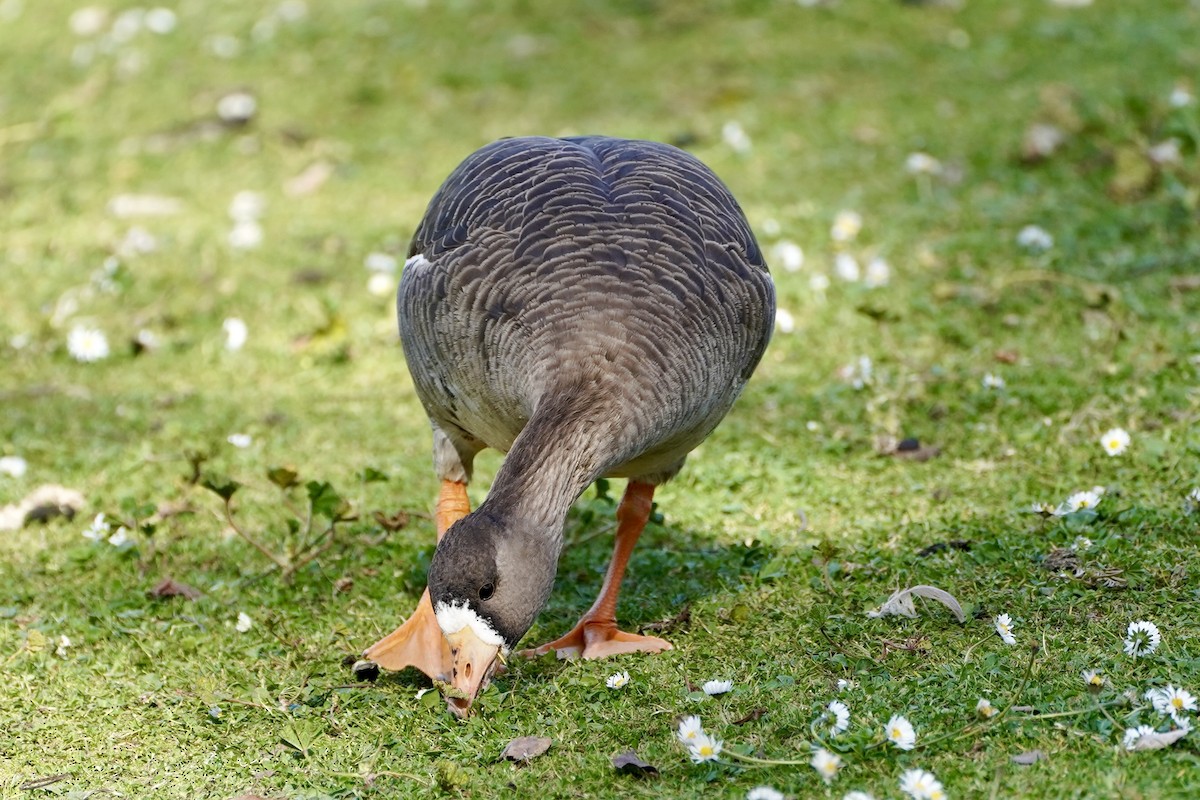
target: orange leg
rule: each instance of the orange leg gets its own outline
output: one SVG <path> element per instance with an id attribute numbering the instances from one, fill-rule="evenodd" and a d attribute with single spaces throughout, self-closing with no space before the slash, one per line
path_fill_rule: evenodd
<path id="1" fill-rule="evenodd" d="M 615 614 L 620 586 L 628 561 L 650 515 L 655 487 L 650 484 L 630 481 L 617 511 L 618 526 L 615 538 L 614 554 L 597 599 L 572 630 L 559 639 L 533 649 L 522 651 L 522 656 L 537 657 L 553 650 L 561 657 L 581 657 L 591 659 L 632 652 L 659 652 L 673 648 L 671 644 L 663 639 L 624 632 L 617 628 Z"/>
<path id="2" fill-rule="evenodd" d="M 452 659 L 449 647 L 436 620 L 427 588 L 413 613 L 401 626 L 366 650 L 363 656 L 388 670 L 400 670 L 410 666 L 415 667 L 432 679 L 448 680 L 451 674 Z M 465 483 L 442 480 L 435 515 L 438 542 L 452 524 L 471 512 Z"/>

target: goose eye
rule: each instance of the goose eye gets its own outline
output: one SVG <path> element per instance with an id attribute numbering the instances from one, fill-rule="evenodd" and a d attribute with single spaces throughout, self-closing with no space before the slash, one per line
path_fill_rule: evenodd
<path id="1" fill-rule="evenodd" d="M 480 588 L 479 593 L 479 598 L 484 601 L 488 600 L 493 596 L 495 588 L 493 583 L 489 582 Z"/>

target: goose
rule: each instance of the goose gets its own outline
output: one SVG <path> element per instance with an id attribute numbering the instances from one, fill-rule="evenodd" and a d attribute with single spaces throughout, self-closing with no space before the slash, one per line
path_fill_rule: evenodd
<path id="1" fill-rule="evenodd" d="M 567 634 L 522 654 L 592 658 L 672 649 L 665 639 L 621 631 L 615 621 L 618 593 L 632 551 L 650 515 L 655 488 L 678 474 L 687 456 L 724 418 L 750 377 L 771 338 L 775 309 L 773 282 L 749 224 L 728 188 L 696 158 L 667 144 L 596 136 L 563 138 L 527 137 L 496 140 L 466 158 L 438 189 L 414 235 L 399 284 L 397 307 L 403 354 L 432 429 L 434 467 L 440 482 L 435 514 L 437 543 L 424 592 L 415 611 L 401 626 L 366 650 L 363 657 L 390 671 L 415 666 L 442 687 L 452 713 L 466 717 L 475 698 L 534 623 L 554 585 L 568 510 L 585 489 L 601 476 L 629 479 L 618 506 L 613 556 L 594 604 Z M 488 446 L 507 454 L 484 501 L 472 513 L 466 492 L 476 454 Z"/>

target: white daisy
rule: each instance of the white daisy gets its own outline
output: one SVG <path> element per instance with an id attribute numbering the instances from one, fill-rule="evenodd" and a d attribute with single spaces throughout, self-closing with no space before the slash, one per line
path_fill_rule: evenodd
<path id="1" fill-rule="evenodd" d="M 217 105 L 217 116 L 228 125 L 242 125 L 250 121 L 254 116 L 257 110 L 257 101 L 253 94 L 242 91 L 236 91 L 225 95 L 220 98 Z M 233 48 L 240 47 L 239 43 L 231 37 L 214 37 L 214 45 L 218 38 L 226 45 L 232 40 Z"/>
<path id="2" fill-rule="evenodd" d="M 702 732 L 689 742 L 690 758 L 696 763 L 700 763 L 717 760 L 723 746 L 721 741 Z"/>
<path id="3" fill-rule="evenodd" d="M 244 633 L 249 631 L 253 625 L 253 621 L 251 617 L 244 612 L 239 612 L 235 626 L 235 630 L 240 633 Z"/>
<path id="4" fill-rule="evenodd" d="M 5 456 L 0 458 L 0 474 L 6 475 L 16 478 L 21 478 L 26 474 L 28 466 L 26 460 L 19 456 Z"/>
<path id="5" fill-rule="evenodd" d="M 249 434 L 241 433 L 234 433 L 227 437 L 227 441 L 234 446 L 238 448 L 243 449 L 250 447 L 253 442 L 252 438 Z"/>
<path id="6" fill-rule="evenodd" d="M 84 537 L 97 542 L 107 537 L 110 533 L 111 527 L 105 518 L 105 513 L 98 513 L 93 520 L 90 526 L 83 531 Z"/>
<path id="7" fill-rule="evenodd" d="M 1102 446 L 1109 456 L 1116 456 L 1124 453 L 1130 444 L 1131 440 L 1130 434 L 1122 428 L 1113 428 L 1102 435 L 1100 441 Z"/>
<path id="8" fill-rule="evenodd" d="M 1094 509 L 1099 504 L 1101 497 L 1098 493 L 1093 490 L 1084 490 L 1086 491 L 1077 492 L 1069 496 L 1054 512 L 1056 516 L 1062 516 L 1082 510 Z"/>
<path id="9" fill-rule="evenodd" d="M 260 246 L 263 240 L 263 231 L 261 226 L 256 220 L 238 220 L 228 235 L 228 243 L 233 249 L 240 250 L 254 249 Z"/>
<path id="10" fill-rule="evenodd" d="M 977 703 L 976 708 L 976 713 L 983 718 L 986 719 L 990 718 L 998 713 L 998 710 L 992 705 L 988 699 L 984 698 L 980 698 Z"/>
<path id="11" fill-rule="evenodd" d="M 996 630 L 1006 645 L 1015 645 L 1016 641 L 1012 631 L 1014 627 L 1010 616 L 1006 613 L 997 616 L 994 623 Z"/>
<path id="12" fill-rule="evenodd" d="M 731 681 L 725 680 L 708 680 L 702 688 L 706 695 L 713 696 L 723 694 L 731 690 L 733 685 Z"/>
<path id="13" fill-rule="evenodd" d="M 56 656 L 62 658 L 66 658 L 68 655 L 67 649 L 72 646 L 72 642 L 67 635 L 61 635 L 55 651 Z"/>
<path id="14" fill-rule="evenodd" d="M 377 297 L 385 297 L 390 296 L 394 293 L 396 285 L 395 280 L 391 274 L 386 272 L 373 272 L 370 276 L 367 283 L 367 289 L 370 294 Z"/>
<path id="15" fill-rule="evenodd" d="M 838 679 L 836 683 L 837 690 L 841 692 L 845 691 L 853 687 L 853 682 L 847 679 Z"/>
<path id="16" fill-rule="evenodd" d="M 364 260 L 364 265 L 367 270 L 373 272 L 395 273 L 399 265 L 396 257 L 386 252 L 375 251 L 368 254 Z"/>
<path id="17" fill-rule="evenodd" d="M 67 346 L 69 354 L 78 361 L 86 363 L 96 362 L 108 357 L 110 353 L 108 342 L 103 332 L 98 329 L 76 324 L 68 334 Z"/>
<path id="18" fill-rule="evenodd" d="M 847 282 L 857 282 L 861 276 L 861 272 L 859 264 L 857 260 L 853 255 L 843 252 L 839 252 L 835 257 L 834 271 L 838 278 Z"/>
<path id="19" fill-rule="evenodd" d="M 1197 509 L 1200 509 L 1200 488 L 1193 488 L 1184 499 L 1184 510 L 1188 515 L 1195 513 Z"/>
<path id="20" fill-rule="evenodd" d="M 1124 651 L 1130 656 L 1135 658 L 1153 653 L 1159 646 L 1161 639 L 1160 633 L 1156 625 L 1152 622 L 1140 620 L 1129 623 L 1124 644 Z"/>
<path id="21" fill-rule="evenodd" d="M 1000 390 L 1005 388 L 1006 384 L 1003 378 L 988 372 L 982 379 L 982 386 L 986 389 Z"/>
<path id="22" fill-rule="evenodd" d="M 108 543 L 114 547 L 121 548 L 130 543 L 129 532 L 125 526 L 119 526 L 115 532 L 107 539 Z"/>
<path id="23" fill-rule="evenodd" d="M 265 198 L 261 193 L 249 190 L 241 190 L 235 194 L 229 206 L 228 213 L 231 219 L 235 222 L 256 220 L 261 218 L 265 210 L 266 204 Z"/>
<path id="24" fill-rule="evenodd" d="M 1102 674 L 1094 670 L 1084 670 L 1082 673 L 1082 679 L 1090 691 L 1097 691 L 1104 686 L 1107 680 Z"/>
<path id="25" fill-rule="evenodd" d="M 177 19 L 175 12 L 169 8 L 161 7 L 156 7 L 147 11 L 144 19 L 145 27 L 152 32 L 159 35 L 164 35 L 173 31 L 176 27 Z"/>
<path id="26" fill-rule="evenodd" d="M 74 34 L 81 37 L 89 37 L 94 36 L 103 30 L 108 21 L 108 10 L 97 6 L 86 6 L 73 12 L 68 19 L 69 27 Z"/>
<path id="27" fill-rule="evenodd" d="M 1075 541 L 1071 544 L 1071 549 L 1077 551 L 1088 551 L 1093 547 L 1094 543 L 1090 538 L 1081 535 L 1076 537 Z"/>
<path id="28" fill-rule="evenodd" d="M 916 737 L 915 731 L 911 723 L 903 715 L 893 715 L 885 727 L 885 737 L 898 748 L 904 750 L 914 749 Z"/>
<path id="29" fill-rule="evenodd" d="M 746 795 L 746 800 L 784 800 L 784 794 L 770 786 L 763 785 L 752 788 Z"/>
<path id="30" fill-rule="evenodd" d="M 843 796 L 842 800 L 875 800 L 873 796 L 866 792 L 859 790 L 854 790 L 847 793 Z"/>
<path id="31" fill-rule="evenodd" d="M 1178 85 L 1172 89 L 1168 97 L 1168 101 L 1171 106 L 1175 108 L 1181 108 L 1189 105 L 1195 100 L 1194 96 L 1187 86 Z"/>
<path id="32" fill-rule="evenodd" d="M 845 703 L 838 700 L 833 700 L 827 706 L 825 711 L 820 718 L 832 720 L 828 728 L 830 735 L 836 736 L 848 729 L 850 716 L 849 710 Z"/>
<path id="33" fill-rule="evenodd" d="M 902 773 L 900 781 L 900 790 L 915 800 L 935 800 L 935 798 L 944 798 L 945 794 L 942 785 L 932 773 L 921 769 L 909 769 Z"/>
<path id="34" fill-rule="evenodd" d="M 1143 736 L 1156 733 L 1155 729 L 1148 725 L 1141 725 L 1135 728 L 1129 728 L 1125 730 L 1123 738 L 1123 745 L 1126 750 L 1133 750 L 1139 739 Z"/>
<path id="35" fill-rule="evenodd" d="M 752 143 L 750 138 L 740 123 L 736 121 L 727 121 L 722 128 L 722 138 L 729 147 L 736 152 L 742 154 L 748 153 L 752 148 Z"/>
<path id="36" fill-rule="evenodd" d="M 794 242 L 789 240 L 781 240 L 774 245 L 772 252 L 772 260 L 776 262 L 787 272 L 798 272 L 804 265 L 804 254 L 802 248 Z"/>
<path id="37" fill-rule="evenodd" d="M 1197 710 L 1196 698 L 1190 693 L 1184 689 L 1169 685 L 1163 689 L 1150 689 L 1145 694 L 1145 699 L 1149 700 L 1160 714 L 1169 715 L 1177 721 L 1183 719 L 1184 712 Z"/>
<path id="38" fill-rule="evenodd" d="M 827 785 L 835 778 L 841 763 L 840 757 L 824 748 L 816 748 L 813 753 L 810 763 L 822 778 Z"/>
<path id="39" fill-rule="evenodd" d="M 860 356 L 857 360 L 845 365 L 837 371 L 840 378 L 850 383 L 854 389 L 860 390 L 873 382 L 873 361 L 867 356 Z"/>
<path id="40" fill-rule="evenodd" d="M 226 318 L 222 326 L 226 336 L 225 349 L 232 351 L 236 351 L 241 349 L 247 341 L 248 335 L 248 329 L 244 321 L 239 318 Z"/>
<path id="41" fill-rule="evenodd" d="M 610 689 L 620 689 L 627 685 L 630 681 L 630 677 L 627 671 L 622 671 L 609 676 L 606 680 L 606 686 Z"/>
<path id="42" fill-rule="evenodd" d="M 775 318 L 775 325 L 781 333 L 788 334 L 794 332 L 795 328 L 794 318 L 790 312 L 785 309 L 777 308 Z"/>
<path id="43" fill-rule="evenodd" d="M 703 732 L 700 718 L 695 715 L 690 715 L 682 719 L 679 724 L 677 732 L 677 737 L 684 745 L 689 745 L 699 737 Z"/>
<path id="44" fill-rule="evenodd" d="M 829 288 L 830 282 L 829 277 L 822 273 L 815 273 L 810 277 L 809 284 L 810 288 L 814 293 L 821 294 Z"/>
<path id="45" fill-rule="evenodd" d="M 854 211 L 844 210 L 838 212 L 831 228 L 831 237 L 838 242 L 847 242 L 853 240 L 861 230 L 863 222 L 861 215 Z"/>
<path id="46" fill-rule="evenodd" d="M 868 262 L 864 280 L 864 285 L 870 288 L 877 288 L 885 286 L 890 282 L 890 276 L 891 272 L 889 263 L 881 257 L 874 257 Z"/>
<path id="47" fill-rule="evenodd" d="M 1047 250 L 1053 246 L 1054 241 L 1052 236 L 1044 229 L 1036 225 L 1027 225 L 1021 229 L 1017 236 L 1017 241 L 1018 245 L 1029 250 L 1040 251 Z"/>
<path id="48" fill-rule="evenodd" d="M 942 168 L 939 160 L 928 154 L 923 152 L 915 152 L 910 154 L 906 159 L 905 166 L 907 172 L 914 175 L 935 175 L 940 173 Z"/>

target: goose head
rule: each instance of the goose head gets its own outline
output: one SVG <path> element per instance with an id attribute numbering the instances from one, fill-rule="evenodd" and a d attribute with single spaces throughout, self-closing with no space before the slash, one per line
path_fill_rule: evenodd
<path id="1" fill-rule="evenodd" d="M 436 617 L 451 652 L 453 664 L 448 687 L 442 686 L 452 713 L 465 718 L 477 694 L 484 689 L 500 665 L 532 625 L 547 600 L 554 583 L 559 549 L 552 538 L 536 532 L 536 526 L 521 524 L 493 515 L 483 507 L 455 523 L 445 534 L 434 555 L 427 582 Z"/>

